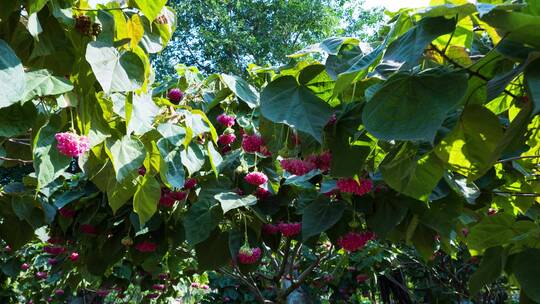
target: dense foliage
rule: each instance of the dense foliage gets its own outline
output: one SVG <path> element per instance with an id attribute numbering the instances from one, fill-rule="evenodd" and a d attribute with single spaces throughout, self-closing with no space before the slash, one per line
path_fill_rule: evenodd
<path id="1" fill-rule="evenodd" d="M 168 3 L 177 13 L 177 27 L 169 45 L 163 52 L 153 58 L 152 62 L 159 80 L 175 73 L 174 66 L 178 63 L 196 67 L 204 73 L 225 72 L 242 76 L 247 74 L 248 64 L 280 64 L 288 61 L 286 56 L 295 52 L 310 44 L 318 42 L 328 37 L 353 35 L 360 38 L 365 42 L 377 41 L 378 37 L 375 30 L 382 22 L 383 14 L 380 9 L 367 11 L 362 8 L 362 1 L 338 0 L 301 0 L 283 1 L 279 0 L 265 1 L 183 1 L 175 0 Z"/>
<path id="2" fill-rule="evenodd" d="M 473 4 L 460 1 L 435 1 L 429 9 L 398 11 L 383 30 L 385 40 L 374 49 L 362 47 L 358 38 L 330 38 L 291 55 L 292 63 L 275 67 L 251 67 L 248 80 L 227 73 L 204 76 L 195 68 L 177 65 L 178 79 L 156 86 L 148 55 L 162 51 L 175 29 L 175 14 L 163 1 L 133 0 L 121 7 L 115 2 L 91 10 L 85 1 L 60 0 L 0 1 L 0 160 L 4 168 L 22 167 L 19 174 L 2 180 L 0 218 L 2 300 L 14 302 L 96 302 L 161 301 L 178 294 L 188 279 L 193 284 L 182 294 L 196 293 L 194 301 L 281 303 L 290 300 L 348 303 L 373 299 L 403 303 L 470 300 L 487 302 L 517 299 L 523 303 L 540 303 L 539 183 L 540 143 L 540 5 L 534 0 L 513 4 L 497 2 Z"/>

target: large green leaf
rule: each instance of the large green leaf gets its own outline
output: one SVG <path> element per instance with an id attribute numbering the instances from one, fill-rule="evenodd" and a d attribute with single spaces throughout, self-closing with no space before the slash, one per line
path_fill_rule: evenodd
<path id="1" fill-rule="evenodd" d="M 496 247 L 490 248 L 485 252 L 479 267 L 471 277 L 469 283 L 469 287 L 472 294 L 475 294 L 480 291 L 483 286 L 491 283 L 495 281 L 501 274 L 504 267 L 505 260 L 504 251 L 503 247 Z"/>
<path id="2" fill-rule="evenodd" d="M 20 100 L 24 94 L 26 83 L 24 70 L 21 62 L 9 45 L 5 41 L 0 39 L 0 108 L 6 107 Z"/>
<path id="3" fill-rule="evenodd" d="M 537 228 L 535 223 L 527 221 L 515 221 L 514 217 L 509 214 L 500 213 L 496 215 L 484 217 L 479 223 L 472 227 L 467 238 L 467 244 L 470 249 L 480 251 L 491 247 L 502 246 L 510 242 L 513 238 Z"/>
<path id="4" fill-rule="evenodd" d="M 241 196 L 236 193 L 232 192 L 226 192 L 220 193 L 215 195 L 214 198 L 219 201 L 223 210 L 223 215 L 229 211 L 237 208 L 255 205 L 257 202 L 257 198 L 252 195 L 245 196 Z"/>
<path id="5" fill-rule="evenodd" d="M 345 209 L 345 205 L 342 201 L 332 202 L 327 198 L 320 198 L 310 203 L 303 209 L 302 224 L 302 236 L 303 240 L 306 240 L 313 236 L 317 235 L 329 229 L 340 220 Z"/>
<path id="6" fill-rule="evenodd" d="M 153 129 L 153 126 L 152 126 L 154 119 L 159 112 L 159 107 L 153 102 L 151 94 L 133 94 L 133 101 L 131 107 L 127 107 L 128 113 L 125 114 L 129 117 L 127 128 L 128 134 L 134 133 L 136 135 L 141 135 Z"/>
<path id="7" fill-rule="evenodd" d="M 95 75 L 98 81 L 106 93 L 132 91 L 140 88 L 143 84 L 145 76 L 144 64 L 136 54 L 131 52 L 120 53 L 113 47 L 100 41 L 94 41 L 88 44 L 86 52 L 86 61 L 90 64 Z"/>
<path id="8" fill-rule="evenodd" d="M 464 176 L 467 176 L 469 180 L 473 180 L 484 174 L 486 170 L 490 168 L 492 164 L 491 162 L 495 161 L 492 156 L 499 142 L 503 136 L 503 132 L 498 119 L 494 114 L 483 106 L 475 105 L 466 108 L 463 113 L 455 129 L 444 138 L 434 151 L 440 159 L 447 164 L 454 171 Z"/>
<path id="9" fill-rule="evenodd" d="M 133 208 L 134 212 L 138 214 L 140 224 L 143 225 L 152 217 L 157 210 L 157 206 L 161 195 L 161 187 L 159 183 L 156 178 L 149 174 L 138 177 L 139 183 L 133 197 Z"/>
<path id="10" fill-rule="evenodd" d="M 381 62 L 377 68 L 377 71 L 383 74 L 399 70 L 407 70 L 412 68 L 417 65 L 419 61 L 422 57 L 427 46 L 436 38 L 440 36 L 451 32 L 455 29 L 456 19 L 447 19 L 444 17 L 435 17 L 433 18 L 424 18 L 416 25 L 399 38 L 390 43 Z"/>
<path id="11" fill-rule="evenodd" d="M 528 65 L 525 71 L 525 77 L 528 94 L 532 100 L 534 104 L 533 115 L 540 112 L 540 59 L 537 59 Z"/>
<path id="12" fill-rule="evenodd" d="M 161 156 L 163 160 L 160 174 L 165 177 L 166 181 L 173 187 L 179 189 L 183 187 L 185 180 L 185 172 L 183 166 L 180 152 L 181 148 L 173 145 L 168 139 L 164 138 L 158 140 L 157 145 Z"/>
<path id="13" fill-rule="evenodd" d="M 0 137 L 10 137 L 25 134 L 33 125 L 35 121 L 36 115 L 36 110 L 35 106 L 31 103 L 27 103 L 22 106 L 19 104 L 15 104 L 8 107 L 0 109 Z"/>
<path id="14" fill-rule="evenodd" d="M 224 233 L 219 231 L 220 230 L 215 230 L 208 239 L 200 243 L 195 246 L 195 250 L 197 259 L 198 270 L 202 271 L 207 270 L 216 270 L 222 266 L 226 266 L 231 259 L 229 251 L 229 237 L 228 233 Z"/>
<path id="15" fill-rule="evenodd" d="M 139 8 L 149 21 L 153 21 L 156 19 L 167 2 L 167 0 L 130 0 L 130 2 L 134 3 L 137 8 Z"/>
<path id="16" fill-rule="evenodd" d="M 54 76 L 47 70 L 43 69 L 41 70 L 33 71 L 26 73 L 26 78 L 27 82 L 24 96 L 23 101 L 27 101 L 36 97 L 40 97 L 54 95 L 58 95 L 72 90 L 73 86 L 70 81 L 64 78 Z"/>
<path id="17" fill-rule="evenodd" d="M 32 14 L 38 12 L 46 5 L 49 0 L 25 0 L 25 7 L 28 13 L 28 14 Z"/>
<path id="18" fill-rule="evenodd" d="M 71 158 L 64 155 L 60 154 L 56 148 L 55 134 L 59 132 L 61 128 L 60 118 L 57 116 L 53 116 L 49 122 L 41 128 L 39 130 L 34 140 L 33 156 L 34 162 L 34 168 L 36 172 L 38 183 L 37 188 L 39 189 L 46 186 L 60 176 L 71 162 Z"/>
<path id="19" fill-rule="evenodd" d="M 125 203 L 126 203 L 132 198 L 135 193 L 137 189 L 137 185 L 135 180 L 127 179 L 120 183 L 115 178 L 114 174 L 111 174 L 109 177 L 107 187 L 107 196 L 109 205 L 115 214 Z M 109 167 L 110 173 L 114 173 L 111 167 Z"/>
<path id="20" fill-rule="evenodd" d="M 277 79 L 270 83 L 263 91 L 261 97 L 261 112 L 264 117 L 276 123 L 284 123 L 293 128 L 311 135 L 320 142 L 322 142 L 322 133 L 324 128 L 332 114 L 331 108 L 322 100 L 313 94 L 309 89 L 304 86 L 299 84 L 295 78 L 291 76 L 285 76 Z"/>
<path id="21" fill-rule="evenodd" d="M 108 153 L 113 165 L 115 172 L 117 181 L 121 182 L 130 176 L 133 176 L 137 169 L 141 167 L 145 158 L 146 153 L 143 143 L 139 140 L 126 135 L 120 140 L 115 140 L 112 144 L 108 139 Z"/>
<path id="22" fill-rule="evenodd" d="M 538 47 L 540 47 L 540 16 L 535 16 L 516 11 L 509 11 L 502 7 L 493 9 L 484 15 L 482 16 L 482 20 L 497 29 L 506 39 Z"/>
<path id="23" fill-rule="evenodd" d="M 184 224 L 187 242 L 191 245 L 195 245 L 202 242 L 208 238 L 223 216 L 223 213 L 219 203 L 214 196 L 220 193 L 230 191 L 231 183 L 228 179 L 221 177 L 218 179 L 212 179 L 208 181 L 201 182 L 201 186 L 202 190 L 199 194 L 197 202 L 194 203 L 188 211 L 184 219 Z"/>
<path id="24" fill-rule="evenodd" d="M 420 156 L 417 155 L 417 148 L 411 145 L 406 144 L 398 150 L 387 155 L 380 167 L 381 172 L 386 183 L 391 187 L 397 191 L 419 200 L 427 201 L 430 195 L 443 175 L 444 169 L 439 159 L 432 153 Z"/>
<path id="25" fill-rule="evenodd" d="M 247 82 L 241 78 L 233 75 L 221 74 L 220 77 L 224 84 L 239 98 L 247 104 L 251 108 L 256 108 L 259 104 L 259 94 L 256 89 Z"/>
<path id="26" fill-rule="evenodd" d="M 523 291 L 529 299 L 540 303 L 540 284 L 538 284 L 538 278 L 540 275 L 540 249 L 536 248 L 529 248 L 512 257 L 512 261 L 511 268 L 521 286 Z"/>
<path id="27" fill-rule="evenodd" d="M 181 150 L 181 160 L 183 165 L 187 168 L 189 175 L 192 175 L 203 167 L 205 163 L 205 156 L 204 152 L 199 145 L 193 142 L 185 149 Z"/>
<path id="28" fill-rule="evenodd" d="M 367 130 L 379 139 L 388 140 L 418 140 L 433 141 L 436 133 L 442 124 L 448 112 L 456 107 L 466 91 L 467 85 L 467 74 L 460 72 L 451 72 L 441 69 L 431 69 L 418 73 L 400 73 L 392 77 L 380 87 L 365 106 L 361 117 Z"/>

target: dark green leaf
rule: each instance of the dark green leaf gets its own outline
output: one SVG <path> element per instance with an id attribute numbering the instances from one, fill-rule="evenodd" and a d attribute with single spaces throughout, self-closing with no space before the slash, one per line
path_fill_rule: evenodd
<path id="1" fill-rule="evenodd" d="M 471 277 L 469 283 L 469 287 L 472 294 L 476 294 L 481 290 L 483 286 L 487 285 L 495 281 L 501 274 L 504 267 L 505 260 L 503 247 L 494 247 L 486 250 L 483 257 L 479 267 Z"/>
<path id="2" fill-rule="evenodd" d="M 147 174 L 143 177 L 138 177 L 139 183 L 136 191 L 133 198 L 133 207 L 134 211 L 138 214 L 141 226 L 145 224 L 154 214 L 157 210 L 157 206 L 161 195 L 161 187 L 157 180 L 149 174 Z"/>
<path id="3" fill-rule="evenodd" d="M 345 209 L 345 205 L 342 201 L 332 202 L 327 198 L 320 198 L 310 203 L 303 209 L 302 224 L 302 237 L 304 241 L 329 229 L 340 220 Z"/>
<path id="4" fill-rule="evenodd" d="M 26 83 L 24 70 L 20 60 L 8 44 L 4 40 L 0 39 L 0 108 L 7 107 L 20 100 L 21 100 L 24 94 Z"/>

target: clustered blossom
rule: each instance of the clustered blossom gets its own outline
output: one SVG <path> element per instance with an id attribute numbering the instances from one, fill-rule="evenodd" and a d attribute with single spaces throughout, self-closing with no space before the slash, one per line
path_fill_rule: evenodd
<path id="1" fill-rule="evenodd" d="M 168 189 L 164 188 L 161 191 L 161 196 L 158 204 L 167 208 L 171 208 L 177 200 L 178 201 L 182 201 L 186 199 L 187 195 L 187 193 L 182 191 L 172 191 Z"/>
<path id="2" fill-rule="evenodd" d="M 362 233 L 356 232 L 349 232 L 338 240 L 338 245 L 342 247 L 345 250 L 349 252 L 354 252 L 362 248 L 366 245 L 368 241 L 372 240 L 376 236 L 371 232 L 367 231 Z"/>
<path id="3" fill-rule="evenodd" d="M 281 231 L 277 225 L 270 224 L 266 224 L 262 226 L 262 232 L 267 235 L 274 235 Z"/>
<path id="4" fill-rule="evenodd" d="M 135 247 L 137 250 L 144 253 L 153 252 L 157 249 L 157 244 L 148 241 L 144 241 L 142 242 L 137 244 Z"/>
<path id="5" fill-rule="evenodd" d="M 59 255 L 65 252 L 67 250 L 63 247 L 59 246 L 45 246 L 44 248 L 43 246 L 43 251 L 48 254 L 55 255 Z"/>
<path id="6" fill-rule="evenodd" d="M 170 90 L 168 94 L 168 99 L 173 103 L 177 104 L 183 99 L 184 95 L 184 94 L 180 89 L 174 88 Z"/>
<path id="7" fill-rule="evenodd" d="M 65 218 L 72 218 L 76 215 L 76 211 L 73 209 L 68 207 L 64 207 L 58 210 L 59 214 L 59 215 Z"/>
<path id="8" fill-rule="evenodd" d="M 260 248 L 256 247 L 255 248 L 251 248 L 248 246 L 244 246 L 239 250 L 238 257 L 238 261 L 242 264 L 253 264 L 257 262 L 260 258 L 262 253 Z"/>
<path id="9" fill-rule="evenodd" d="M 90 145 L 88 138 L 85 136 L 80 136 L 74 133 L 70 132 L 66 132 L 62 133 L 56 133 L 55 137 L 58 143 L 57 148 L 60 153 L 70 157 L 78 157 L 84 154 L 89 149 Z"/>
<path id="10" fill-rule="evenodd" d="M 79 258 L 79 254 L 76 252 L 72 252 L 69 257 L 69 258 L 72 262 L 76 262 Z"/>
<path id="11" fill-rule="evenodd" d="M 221 146 L 226 146 L 232 144 L 235 140 L 236 142 L 236 138 L 235 134 L 231 133 L 225 133 L 227 134 L 223 134 L 218 137 L 218 144 L 223 145 Z"/>
<path id="12" fill-rule="evenodd" d="M 83 233 L 91 235 L 95 235 L 98 234 L 96 227 L 95 227 L 92 225 L 88 224 L 84 224 L 80 226 L 80 231 Z"/>
<path id="13" fill-rule="evenodd" d="M 163 284 L 153 284 L 152 287 L 153 290 L 162 291 L 166 289 L 166 286 Z"/>
<path id="14" fill-rule="evenodd" d="M 59 296 L 63 296 L 65 293 L 63 289 L 58 289 L 56 290 L 55 291 L 55 295 Z"/>
<path id="15" fill-rule="evenodd" d="M 267 176 L 264 173 L 260 172 L 251 172 L 246 175 L 244 179 L 245 179 L 246 182 L 253 185 L 258 186 L 265 184 L 268 180 Z"/>
<path id="16" fill-rule="evenodd" d="M 31 266 L 27 263 L 23 263 L 20 267 L 22 271 L 25 271 L 29 269 L 30 267 Z"/>
<path id="17" fill-rule="evenodd" d="M 318 155 L 312 155 L 307 158 L 307 161 L 313 163 L 314 166 L 318 169 L 324 172 L 329 171 L 331 166 L 331 164 L 332 156 L 330 152 L 326 151 Z"/>
<path id="18" fill-rule="evenodd" d="M 48 275 L 47 274 L 46 272 L 38 271 L 35 276 L 36 276 L 37 279 L 42 280 L 42 279 L 46 279 Z"/>
<path id="19" fill-rule="evenodd" d="M 359 182 L 352 178 L 345 178 L 337 180 L 337 187 L 341 192 L 350 193 L 359 196 L 361 196 L 371 191 L 373 186 L 372 180 L 366 179 L 361 179 Z"/>
<path id="20" fill-rule="evenodd" d="M 144 176 L 146 174 L 146 170 L 145 166 L 141 166 L 138 170 L 138 174 L 142 176 Z"/>
<path id="21" fill-rule="evenodd" d="M 259 136 L 255 134 L 251 135 L 244 134 L 243 137 L 242 143 L 242 147 L 245 152 L 252 153 L 261 152 L 261 148 L 264 144 L 263 139 Z"/>
<path id="22" fill-rule="evenodd" d="M 235 124 L 235 117 L 231 115 L 228 115 L 224 113 L 217 116 L 217 122 L 224 126 L 228 128 L 234 126 Z"/>
<path id="23" fill-rule="evenodd" d="M 271 197 L 271 192 L 266 189 L 262 188 L 263 187 L 258 187 L 255 193 L 255 195 L 258 199 L 262 200 L 268 198 L 270 195 Z"/>
<path id="24" fill-rule="evenodd" d="M 194 188 L 197 184 L 197 179 L 193 178 L 189 178 L 191 179 L 187 179 L 184 184 L 183 188 L 186 189 L 190 189 Z"/>
<path id="25" fill-rule="evenodd" d="M 297 235 L 301 232 L 301 223 L 296 222 L 294 223 L 279 223 L 278 226 L 280 232 L 286 237 L 293 237 Z"/>
<path id="26" fill-rule="evenodd" d="M 299 159 L 284 159 L 280 161 L 281 167 L 286 171 L 294 175 L 298 175 L 299 176 L 304 175 L 316 168 L 315 167 L 315 166 L 312 162 L 306 161 Z"/>

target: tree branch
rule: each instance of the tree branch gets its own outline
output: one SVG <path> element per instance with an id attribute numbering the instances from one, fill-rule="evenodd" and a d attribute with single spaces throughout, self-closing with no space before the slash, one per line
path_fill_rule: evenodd
<path id="1" fill-rule="evenodd" d="M 33 160 L 27 160 L 19 159 L 4 157 L 0 157 L 0 160 L 9 161 L 18 162 L 27 164 L 28 163 L 33 163 Z"/>
<path id="2" fill-rule="evenodd" d="M 500 163 L 512 161 L 516 160 L 525 159 L 529 159 L 540 158 L 540 155 L 533 155 L 531 156 L 520 156 L 508 158 L 506 159 L 499 160 L 495 163 Z"/>
<path id="3" fill-rule="evenodd" d="M 290 252 L 291 238 L 287 238 L 285 245 L 285 249 L 279 270 L 274 277 L 274 280 L 279 287 L 279 282 L 285 271 L 288 260 L 288 259 Z"/>

